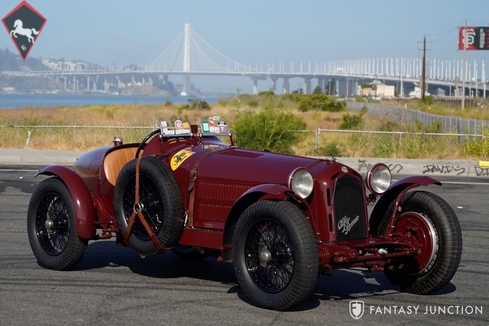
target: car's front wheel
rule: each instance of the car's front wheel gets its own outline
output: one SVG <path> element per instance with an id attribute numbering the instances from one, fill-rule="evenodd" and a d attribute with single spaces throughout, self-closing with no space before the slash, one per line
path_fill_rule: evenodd
<path id="1" fill-rule="evenodd" d="M 31 248 L 40 266 L 55 270 L 65 270 L 73 268 L 83 257 L 86 251 L 88 240 L 79 238 L 76 229 L 76 220 L 73 202 L 69 191 L 62 181 L 53 177 L 44 180 L 38 185 L 29 202 L 27 218 L 27 232 Z"/>
<path id="2" fill-rule="evenodd" d="M 462 236 L 460 227 L 457 217 L 446 201 L 434 194 L 422 191 L 409 192 L 400 202 L 399 207 L 401 211 L 396 218 L 393 231 L 387 231 L 390 217 L 394 208 L 394 203 L 391 204 L 379 226 L 377 234 L 384 235 L 390 233 L 399 234 L 409 238 L 421 246 L 420 251 L 417 255 L 406 257 L 389 264 L 384 267 L 385 274 L 389 281 L 400 291 L 418 294 L 426 294 L 434 292 L 442 288 L 450 282 L 458 267 L 461 258 L 462 246 Z"/>
<path id="3" fill-rule="evenodd" d="M 317 280 L 319 260 L 316 239 L 311 226 L 302 212 L 291 203 L 283 201 L 260 201 L 253 204 L 244 211 L 235 228 L 233 240 L 233 253 L 234 269 L 239 283 L 243 291 L 256 306 L 276 310 L 285 310 L 300 302 L 312 292 Z"/>

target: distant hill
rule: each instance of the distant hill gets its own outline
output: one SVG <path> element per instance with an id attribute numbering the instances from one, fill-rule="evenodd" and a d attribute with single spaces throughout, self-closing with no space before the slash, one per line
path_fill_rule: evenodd
<path id="1" fill-rule="evenodd" d="M 0 71 L 25 71 L 34 70 L 45 69 L 45 67 L 41 62 L 41 60 L 33 57 L 29 57 L 24 61 L 17 52 L 13 52 L 8 48 L 0 49 Z"/>
<path id="2" fill-rule="evenodd" d="M 5 88 L 13 88 L 15 92 L 61 91 L 72 90 L 71 78 L 68 82 L 68 86 L 65 90 L 65 83 L 53 77 L 44 77 L 28 75 L 24 76 L 14 76 L 6 74 L 2 74 L 3 71 L 21 71 L 26 72 L 38 70 L 48 70 L 54 67 L 49 65 L 50 61 L 55 63 L 54 70 L 56 67 L 56 63 L 68 63 L 63 59 L 55 59 L 43 60 L 33 57 L 28 57 L 24 62 L 18 52 L 13 52 L 8 48 L 0 49 L 0 93 Z M 108 92 L 119 92 L 122 94 L 143 94 L 148 95 L 165 94 L 170 94 L 176 96 L 180 93 L 171 82 L 158 79 L 154 80 L 154 85 L 150 87 L 142 85 L 129 85 L 124 88 L 118 89 L 118 82 L 114 76 L 108 76 L 99 80 L 98 91 L 104 88 L 103 82 L 106 81 L 110 84 Z M 85 68 L 90 70 L 103 69 L 99 65 L 85 62 L 80 60 L 76 60 L 77 63 L 81 62 Z M 87 87 L 83 88 L 87 83 L 86 79 L 79 77 L 80 85 L 83 85 L 79 90 L 83 92 Z M 122 69 L 137 69 L 137 65 L 131 65 Z M 46 65 L 42 62 L 49 62 Z"/>

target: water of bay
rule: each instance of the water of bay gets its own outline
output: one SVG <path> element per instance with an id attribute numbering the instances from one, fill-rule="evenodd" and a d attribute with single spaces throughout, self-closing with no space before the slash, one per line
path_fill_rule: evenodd
<path id="1" fill-rule="evenodd" d="M 175 104 L 187 104 L 189 99 L 194 99 L 194 97 L 149 96 L 137 95 L 127 95 L 83 94 L 38 94 L 22 93 L 20 94 L 0 93 L 0 109 L 13 109 L 31 107 L 39 108 L 48 107 L 70 107 L 96 105 L 115 105 L 138 104 L 163 104 L 169 101 Z M 219 97 L 200 97 L 199 99 L 211 104 L 218 103 Z"/>

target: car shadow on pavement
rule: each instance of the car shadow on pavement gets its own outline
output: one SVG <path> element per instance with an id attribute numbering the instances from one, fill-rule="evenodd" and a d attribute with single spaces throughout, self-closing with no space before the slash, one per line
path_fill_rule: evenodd
<path id="1" fill-rule="evenodd" d="M 82 261 L 76 266 L 75 270 L 88 270 L 93 269 L 126 267 L 134 273 L 147 277 L 163 279 L 180 278 L 186 277 L 201 280 L 217 282 L 230 287 L 226 293 L 235 293 L 244 302 L 252 304 L 239 286 L 235 276 L 232 264 L 224 263 L 218 263 L 215 258 L 209 257 L 199 260 L 188 260 L 180 259 L 171 252 L 147 257 L 143 259 L 132 249 L 125 247 L 117 246 L 114 241 L 97 241 L 90 244 Z M 382 272 L 370 272 L 360 269 L 342 269 L 332 271 L 328 274 L 318 278 L 314 291 L 304 301 L 289 310 L 294 311 L 304 311 L 314 309 L 320 305 L 322 301 L 336 301 L 364 299 L 370 297 L 388 296 L 398 293 Z M 430 295 L 441 295 L 454 292 L 456 288 L 453 283 L 449 283 L 446 287 Z"/>
<path id="2" fill-rule="evenodd" d="M 232 265 L 225 263 L 217 263 L 215 258 L 209 257 L 199 260 L 189 260 L 181 259 L 174 255 L 171 251 L 156 255 L 141 258 L 132 248 L 117 246 L 114 241 L 96 241 L 89 244 L 86 254 L 80 263 L 76 266 L 75 270 L 86 270 L 110 267 L 116 268 L 121 267 L 127 267 L 133 272 L 143 276 L 155 278 L 170 278 L 189 277 L 212 281 L 229 282 L 234 285 L 238 285 L 235 277 Z"/>
<path id="3" fill-rule="evenodd" d="M 363 300 L 370 297 L 380 297 L 394 295 L 399 293 L 391 284 L 382 272 L 373 272 L 357 269 L 344 269 L 331 271 L 328 275 L 320 277 L 317 282 L 313 293 L 300 304 L 291 310 L 297 311 L 310 310 L 315 308 L 319 305 L 321 301 L 338 301 Z M 455 292 L 457 287 L 452 283 L 450 283 L 443 288 L 429 295 L 442 295 Z"/>

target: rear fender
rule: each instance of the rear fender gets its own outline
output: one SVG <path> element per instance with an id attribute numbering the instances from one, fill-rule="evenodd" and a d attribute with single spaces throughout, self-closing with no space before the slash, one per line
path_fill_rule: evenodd
<path id="1" fill-rule="evenodd" d="M 440 186 L 443 184 L 437 180 L 427 176 L 410 176 L 401 179 L 392 184 L 389 188 L 378 200 L 371 214 L 369 223 L 370 227 L 370 231 L 373 235 L 375 233 L 391 202 L 395 200 L 399 202 L 407 191 L 413 188 L 421 186 L 426 186 L 434 184 Z"/>
<path id="2" fill-rule="evenodd" d="M 82 179 L 72 170 L 64 166 L 52 165 L 54 166 L 48 166 L 40 170 L 36 175 L 45 175 L 54 176 L 60 179 L 66 186 L 70 192 L 74 207 L 77 224 L 77 232 L 79 237 L 87 239 L 91 239 L 95 237 L 96 232 L 95 221 L 95 214 L 93 202 L 90 193 Z"/>

